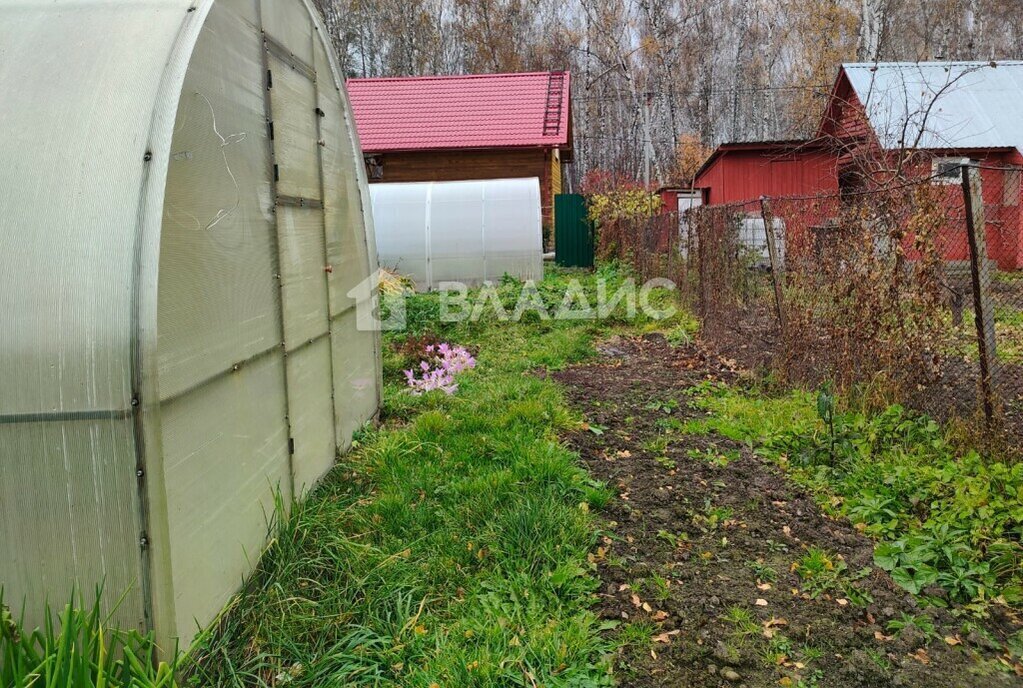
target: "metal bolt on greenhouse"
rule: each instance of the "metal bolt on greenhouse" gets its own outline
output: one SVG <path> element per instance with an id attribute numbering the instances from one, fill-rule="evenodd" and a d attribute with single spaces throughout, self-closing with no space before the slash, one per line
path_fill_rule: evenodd
<path id="1" fill-rule="evenodd" d="M 88 595 L 102 581 L 108 608 L 127 592 L 114 618 L 121 627 L 155 631 L 165 650 L 214 618 L 258 560 L 278 489 L 288 503 L 323 477 L 359 426 L 376 414 L 380 399 L 379 335 L 358 330 L 352 289 L 377 268 L 361 155 L 340 74 L 322 26 L 307 0 L 28 0 L 0 3 L 0 120 L 5 124 L 0 143 L 0 309 L 8 319 L 0 337 L 0 581 L 13 613 L 35 624 L 46 601 L 61 604 L 73 585 Z"/>

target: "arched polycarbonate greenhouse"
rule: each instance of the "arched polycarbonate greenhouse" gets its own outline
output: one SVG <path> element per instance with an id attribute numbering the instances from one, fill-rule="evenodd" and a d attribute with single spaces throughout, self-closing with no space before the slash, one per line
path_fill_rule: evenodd
<path id="1" fill-rule="evenodd" d="M 374 304 L 348 296 L 376 267 L 361 158 L 340 74 L 321 25 L 307 0 L 28 0 L 0 4 L 0 246 L 0 308 L 7 319 L 0 338 L 0 573 L 6 603 L 33 623 L 47 600 L 60 604 L 74 584 L 87 593 L 102 581 L 108 606 L 128 591 L 114 618 L 123 628 L 155 629 L 160 640 L 187 639 L 215 616 L 259 558 L 278 490 L 286 503 L 316 483 L 380 403 L 379 335 L 356 327 L 356 312 Z"/>
<path id="2" fill-rule="evenodd" d="M 370 188 L 380 265 L 410 278 L 421 292 L 436 289 L 447 281 L 476 286 L 487 281 L 496 281 L 507 275 L 524 280 L 543 279 L 543 264 L 540 185 L 537 177 L 494 180 L 373 184 Z"/>

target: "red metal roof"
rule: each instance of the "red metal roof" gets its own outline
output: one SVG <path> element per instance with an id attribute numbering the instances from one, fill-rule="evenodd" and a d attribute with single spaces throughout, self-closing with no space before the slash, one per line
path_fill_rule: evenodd
<path id="1" fill-rule="evenodd" d="M 569 73 L 536 72 L 530 73 L 392 78 L 349 79 L 347 87 L 363 149 L 366 153 L 435 149 L 527 147 L 569 147 L 570 124 Z M 557 74 L 563 74 L 563 84 L 559 99 L 557 92 Z M 548 104 L 549 87 L 553 85 L 550 100 Z"/>

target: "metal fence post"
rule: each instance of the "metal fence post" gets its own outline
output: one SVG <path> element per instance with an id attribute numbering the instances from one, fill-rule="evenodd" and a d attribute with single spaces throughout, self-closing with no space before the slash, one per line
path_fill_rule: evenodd
<path id="1" fill-rule="evenodd" d="M 965 164 L 962 168 L 962 184 L 964 199 L 965 215 L 969 246 L 975 323 L 977 332 L 982 400 L 985 418 L 990 426 L 994 420 L 995 406 L 991 372 L 996 353 L 994 310 L 991 300 L 991 274 L 986 246 L 984 205 L 980 169 Z"/>
<path id="2" fill-rule="evenodd" d="M 761 215 L 763 220 L 766 240 L 770 261 L 777 313 L 783 340 L 787 334 L 787 320 L 784 301 L 784 274 L 777 246 L 773 223 L 773 217 L 770 212 L 769 205 L 766 197 L 761 197 Z"/>

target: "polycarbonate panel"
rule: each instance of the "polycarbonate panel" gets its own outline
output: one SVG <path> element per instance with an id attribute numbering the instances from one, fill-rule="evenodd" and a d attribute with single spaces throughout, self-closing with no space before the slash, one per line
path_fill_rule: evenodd
<path id="1" fill-rule="evenodd" d="M 431 185 L 429 246 L 432 286 L 448 281 L 481 281 L 484 277 L 484 237 L 486 230 L 484 223 L 484 197 L 486 190 L 486 182 L 465 182 L 455 185 Z"/>
<path id="2" fill-rule="evenodd" d="M 307 65 L 312 65 L 312 48 L 313 24 L 307 12 L 301 10 L 300 2 L 293 0 L 253 0 L 261 3 L 262 22 L 267 34 Z"/>
<path id="3" fill-rule="evenodd" d="M 279 489 L 286 500 L 291 500 L 283 378 L 283 357 L 276 351 L 178 400 L 163 404 L 162 415 L 164 466 L 171 549 L 173 553 L 173 580 L 177 630 L 187 638 L 201 625 L 205 625 L 217 614 L 258 560 L 267 535 L 267 519 L 273 515 L 273 491 Z"/>
<path id="4" fill-rule="evenodd" d="M 330 314 L 334 316 L 353 306 L 355 300 L 347 295 L 370 273 L 366 240 L 366 229 L 361 200 L 357 172 L 361 159 L 356 157 L 344 116 L 344 105 L 341 94 L 329 81 L 321 77 L 318 86 L 320 108 L 326 115 L 320 119 L 320 134 L 324 144 L 322 148 L 326 223 L 328 228 L 327 237 L 328 261 L 333 268 L 329 276 L 330 300 Z M 317 72 L 323 75 L 331 73 L 323 47 L 317 44 Z"/>
<path id="5" fill-rule="evenodd" d="M 282 206 L 277 211 L 285 340 L 288 350 L 296 348 L 328 331 L 327 289 L 326 284 L 323 214 L 322 210 Z"/>
<path id="6" fill-rule="evenodd" d="M 296 493 L 300 495 L 309 490 L 333 466 L 336 453 L 331 367 L 331 342 L 327 335 L 312 344 L 288 355 L 286 362 L 288 378 L 289 414 L 291 421 L 292 435 L 295 439 L 292 461 Z M 346 360 L 350 354 L 346 351 L 342 353 L 342 360 Z"/>
<path id="7" fill-rule="evenodd" d="M 131 347 L 133 333 L 132 298 L 135 291 L 135 248 L 139 232 L 147 147 L 153 143 L 154 104 L 159 102 L 161 78 L 170 63 L 191 3 L 187 0 L 143 0 L 99 3 L 0 3 L 0 121 L 3 127 L 0 147 L 0 307 L 8 326 L 0 330 L 0 548 L 0 574 L 5 600 L 17 618 L 24 608 L 29 626 L 41 621 L 44 603 L 63 604 L 75 583 L 88 595 L 105 580 L 108 611 L 117 600 L 117 592 L 132 588 L 112 622 L 137 629 L 142 619 L 140 525 L 135 449 L 127 413 L 132 396 Z"/>
<path id="8" fill-rule="evenodd" d="M 484 219 L 484 250 L 485 260 L 484 279 L 497 281 L 507 274 L 523 279 L 541 280 L 543 276 L 542 235 L 540 210 L 540 191 L 535 179 L 523 180 L 507 180 L 505 184 L 487 186 L 485 190 Z M 530 235 L 525 228 L 533 228 Z"/>
<path id="9" fill-rule="evenodd" d="M 32 623 L 38 620 L 44 600 L 60 608 L 69 592 L 75 585 L 91 603 L 96 584 L 105 582 L 104 608 L 109 614 L 122 594 L 128 593 L 115 618 L 123 627 L 144 631 L 142 574 L 138 535 L 142 530 L 134 473 L 124 468 L 135 464 L 130 420 L 85 422 L 0 424 L 0 445 L 4 454 L 0 466 L 0 541 L 3 554 L 0 578 L 5 588 L 5 603 L 18 610 L 24 597 L 30 604 Z"/>
<path id="10" fill-rule="evenodd" d="M 334 320 L 332 324 L 332 344 L 334 352 L 334 377 L 336 420 L 339 449 L 343 451 L 350 447 L 352 433 L 375 415 L 379 405 L 378 386 L 378 376 L 375 366 L 378 357 L 375 332 L 356 330 L 356 311 L 352 309 Z"/>
<path id="11" fill-rule="evenodd" d="M 262 82 L 261 35 L 227 5 L 217 3 L 212 10 L 193 53 L 177 113 L 168 174 L 161 241 L 158 319 L 160 392 L 163 398 L 172 397 L 280 343 L 280 324 L 277 317 L 273 219 L 269 170 L 269 147 Z M 234 74 L 238 80 L 224 80 L 224 73 Z"/>
<path id="12" fill-rule="evenodd" d="M 316 67 L 319 75 L 318 90 L 320 107 L 326 114 L 320 121 L 324 185 L 328 259 L 333 268 L 329 275 L 330 305 L 335 394 L 334 398 L 335 440 L 338 450 L 347 450 L 351 444 L 352 433 L 376 414 L 380 401 L 379 332 L 357 332 L 356 302 L 348 293 L 376 270 L 376 250 L 369 224 L 371 220 L 364 211 L 365 169 L 355 139 L 350 110 L 342 92 L 326 75 L 332 74 L 327 54 L 320 42 L 316 44 Z M 374 308 L 374 303 L 361 303 L 360 308 Z"/>
<path id="13" fill-rule="evenodd" d="M 482 181 L 376 184 L 370 186 L 374 224 L 380 265 L 412 278 L 420 291 L 435 288 L 444 280 L 476 285 L 485 280 L 496 280 L 506 274 L 519 279 L 542 279 L 543 273 L 539 182 L 537 178 Z"/>
<path id="14" fill-rule="evenodd" d="M 271 54 L 269 58 L 269 65 L 272 75 L 271 102 L 274 136 L 274 154 L 278 172 L 277 191 L 278 195 L 307 199 L 321 199 L 316 114 L 317 103 L 314 84 L 308 77 Z"/>
<path id="15" fill-rule="evenodd" d="M 374 184 L 370 188 L 379 264 L 382 268 L 400 273 L 412 279 L 420 289 L 428 289 L 432 285 L 428 268 L 428 221 L 430 184 Z"/>
<path id="16" fill-rule="evenodd" d="M 134 246 L 147 140 L 158 83 L 189 2 L 168 0 L 127 3 L 4 3 L 0 8 L 0 90 L 0 120 L 3 124 L 0 146 L 0 245 L 4 257 L 0 269 L 0 311 L 13 326 L 0 329 L 0 414 L 126 408 L 131 395 L 128 365 Z M 108 40 L 72 40 L 84 36 L 110 36 Z M 124 85 L 117 89 L 98 88 L 98 84 Z M 137 49 L 143 36 L 146 50 Z M 180 19 L 168 23 L 169 14 Z"/>
<path id="17" fill-rule="evenodd" d="M 336 315 L 354 306 L 356 300 L 348 294 L 368 276 L 368 264 L 364 239 L 360 242 L 355 230 L 364 233 L 364 227 L 361 221 L 353 222 L 352 215 L 361 216 L 361 210 L 355 211 L 350 204 L 349 196 L 343 194 L 335 194 L 345 199 L 340 205 L 329 202 L 324 211 L 328 230 L 327 260 L 331 268 L 328 278 L 331 316 Z M 328 188 L 328 200 L 332 194 Z"/>

